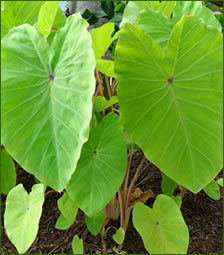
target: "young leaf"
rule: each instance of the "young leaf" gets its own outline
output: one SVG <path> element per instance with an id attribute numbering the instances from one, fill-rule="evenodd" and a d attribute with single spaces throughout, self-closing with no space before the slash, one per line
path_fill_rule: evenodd
<path id="1" fill-rule="evenodd" d="M 91 130 L 88 142 L 84 144 L 79 162 L 78 163 L 77 168 L 70 181 L 66 189 L 69 195 L 77 205 L 80 208 L 90 217 L 92 217 L 106 206 L 115 194 L 121 185 L 124 177 L 127 165 L 127 149 L 121 124 L 117 115 L 110 113 L 105 117 L 95 129 Z"/>
<path id="2" fill-rule="evenodd" d="M 42 207 L 44 200 L 44 186 L 41 184 L 35 184 L 32 188 L 32 192 L 28 195 L 22 184 L 19 184 L 9 192 L 6 202 L 6 210 L 4 216 L 4 221 L 5 229 L 10 240 L 15 246 L 19 254 L 24 254 L 31 245 L 35 239 L 38 231 L 39 223 L 42 211 Z"/>
<path id="3" fill-rule="evenodd" d="M 91 233 L 95 236 L 99 233 L 104 223 L 104 212 L 102 209 L 101 211 L 92 217 L 88 217 L 86 214 L 85 218 L 85 222 L 88 229 Z"/>
<path id="4" fill-rule="evenodd" d="M 157 197 L 152 209 L 142 203 L 137 203 L 134 208 L 133 213 L 133 222 L 136 229 L 142 237 L 145 247 L 150 254 L 185 254 L 187 251 L 189 240 L 189 234 L 187 226 L 183 218 L 180 210 L 176 204 L 173 199 L 165 195 L 162 194 Z"/>
<path id="5" fill-rule="evenodd" d="M 92 98 L 95 87 L 94 71 L 95 65 L 94 55 L 91 46 L 91 38 L 86 29 L 88 25 L 78 13 L 69 17 L 65 26 L 58 31 L 50 47 L 42 36 L 32 27 L 26 24 L 13 29 L 2 39 L 2 74 L 1 78 L 2 84 L 2 141 L 8 151 L 23 168 L 36 175 L 39 180 L 60 192 L 67 184 L 76 167 L 83 143 L 88 139 L 89 125 L 92 113 Z"/>
<path id="6" fill-rule="evenodd" d="M 74 222 L 76 218 L 78 210 L 78 208 L 72 200 L 67 193 L 64 193 L 62 197 L 57 201 L 58 205 L 58 207 L 64 217 L 70 222 Z"/>
<path id="7" fill-rule="evenodd" d="M 59 8 L 60 1 L 46 1 L 41 7 L 39 12 L 37 30 L 46 37 L 50 34 L 53 25 Z"/>
<path id="8" fill-rule="evenodd" d="M 125 232 L 123 228 L 121 226 L 117 231 L 112 237 L 113 239 L 116 243 L 121 245 L 123 242 L 125 238 Z"/>
<path id="9" fill-rule="evenodd" d="M 14 163 L 12 159 L 6 150 L 2 150 L 1 153 L 1 193 L 4 194 L 8 194 L 11 189 L 16 185 L 16 171 Z"/>
<path id="10" fill-rule="evenodd" d="M 215 200 L 219 200 L 220 198 L 220 188 L 218 184 L 214 180 L 208 184 L 204 189 L 204 192 L 211 198 Z"/>
<path id="11" fill-rule="evenodd" d="M 217 180 L 217 182 L 222 188 L 223 186 L 223 178 L 221 178 Z"/>
<path id="12" fill-rule="evenodd" d="M 74 254 L 83 254 L 84 252 L 83 244 L 83 240 L 82 239 L 78 239 L 80 238 L 76 235 L 75 235 L 72 241 L 72 249 Z"/>
<path id="13" fill-rule="evenodd" d="M 61 214 L 58 218 L 55 225 L 55 228 L 61 230 L 65 230 L 69 228 L 71 226 L 72 226 L 74 221 L 70 221 L 63 216 L 63 214 Z"/>
<path id="14" fill-rule="evenodd" d="M 38 13 L 40 8 L 44 3 L 46 1 L 4 1 L 4 7 L 2 11 L 1 9 L 1 38 L 3 38 L 8 32 L 11 28 L 24 24 L 34 24 L 34 23 L 37 19 Z"/>
<path id="15" fill-rule="evenodd" d="M 161 189 L 163 194 L 170 196 L 174 194 L 173 193 L 175 189 L 177 184 L 175 183 L 177 182 L 175 182 L 167 176 L 165 175 L 163 175 L 162 178 Z"/>
<path id="16" fill-rule="evenodd" d="M 118 95 L 120 106 L 121 119 L 131 138 L 142 149 L 147 157 L 170 178 L 195 193 L 199 191 L 213 179 L 221 169 L 223 162 L 222 118 L 223 100 L 222 86 L 223 78 L 223 66 L 222 59 L 223 37 L 219 30 L 206 27 L 197 16 L 185 16 L 175 25 L 169 40 L 168 47 L 164 50 L 137 25 L 125 24 L 121 30 L 115 57 L 115 68 L 118 81 Z"/>

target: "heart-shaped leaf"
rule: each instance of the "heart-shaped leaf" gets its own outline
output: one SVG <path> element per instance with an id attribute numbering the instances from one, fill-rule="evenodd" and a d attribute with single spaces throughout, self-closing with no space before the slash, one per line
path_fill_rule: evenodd
<path id="1" fill-rule="evenodd" d="M 14 163 L 12 159 L 6 150 L 2 150 L 1 153 L 1 193 L 6 194 L 8 194 L 11 189 L 16 185 L 16 171 Z"/>
<path id="2" fill-rule="evenodd" d="M 175 26 L 170 37 L 167 49 L 163 50 L 155 40 L 145 34 L 140 26 L 127 24 L 122 28 L 116 52 L 115 70 L 118 81 L 118 96 L 120 104 L 121 119 L 130 136 L 143 150 L 145 155 L 170 178 L 194 192 L 198 192 L 210 182 L 218 173 L 222 167 L 223 161 L 222 117 L 223 101 L 222 85 L 223 79 L 223 64 L 222 60 L 223 40 L 222 33 L 215 29 L 205 26 L 198 17 L 185 15 Z"/>
<path id="3" fill-rule="evenodd" d="M 76 235 L 73 237 L 72 244 L 72 249 L 74 254 L 83 254 L 84 250 L 83 244 L 83 240 L 82 239 L 78 239 L 80 238 Z"/>
<path id="4" fill-rule="evenodd" d="M 22 184 L 19 184 L 9 192 L 6 202 L 6 210 L 4 216 L 4 223 L 5 229 L 10 240 L 15 246 L 19 254 L 24 254 L 31 245 L 35 239 L 38 231 L 39 223 L 42 211 L 42 207 L 44 200 L 44 184 L 35 184 L 32 188 L 31 194 L 27 194 L 27 193 Z"/>
<path id="5" fill-rule="evenodd" d="M 84 144 L 79 162 L 78 163 L 77 168 L 70 181 L 66 189 L 70 197 L 74 200 L 78 207 L 82 209 L 88 217 L 92 217 L 105 207 L 115 194 L 121 185 L 126 171 L 127 161 L 127 149 L 121 124 L 117 115 L 110 113 L 103 119 L 97 127 L 90 132 L 90 136 L 88 142 Z"/>
<path id="6" fill-rule="evenodd" d="M 180 210 L 173 199 L 165 195 L 162 194 L 157 197 L 152 209 L 142 203 L 137 203 L 134 208 L 133 213 L 133 222 L 136 229 L 140 234 L 143 240 L 145 248 L 147 249 L 150 254 L 186 254 L 188 246 L 189 240 L 189 235 L 187 226 L 183 218 Z"/>
<path id="7" fill-rule="evenodd" d="M 86 29 L 88 25 L 78 13 L 68 18 L 65 26 L 58 31 L 50 48 L 44 37 L 37 32 L 35 28 L 28 25 L 23 25 L 13 29 L 2 41 L 2 119 L 2 141 L 8 151 L 23 168 L 32 173 L 42 182 L 55 189 L 61 191 L 67 184 L 76 167 L 83 143 L 87 140 L 89 127 L 92 111 L 92 97 L 95 86 L 94 72 L 95 64 L 94 56 L 91 46 L 91 38 Z"/>

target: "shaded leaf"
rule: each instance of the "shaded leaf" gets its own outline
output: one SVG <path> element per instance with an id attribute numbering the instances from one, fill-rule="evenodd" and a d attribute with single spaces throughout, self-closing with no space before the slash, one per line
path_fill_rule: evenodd
<path id="1" fill-rule="evenodd" d="M 101 211 L 92 217 L 87 217 L 89 216 L 85 215 L 85 222 L 88 229 L 91 233 L 95 236 L 99 233 L 104 224 L 104 212 L 103 210 Z"/>
<path id="2" fill-rule="evenodd" d="M 65 230 L 72 226 L 74 222 L 73 221 L 69 221 L 68 219 L 63 216 L 63 214 L 60 214 L 60 215 L 57 220 L 55 226 L 55 228 L 61 230 Z"/>
<path id="3" fill-rule="evenodd" d="M 211 198 L 215 200 L 219 200 L 220 198 L 220 188 L 218 184 L 214 180 L 208 184 L 204 189 L 204 192 Z"/>
<path id="4" fill-rule="evenodd" d="M 117 231 L 112 237 L 113 239 L 116 243 L 121 245 L 123 242 L 125 238 L 125 232 L 123 228 L 121 226 Z"/>
<path id="5" fill-rule="evenodd" d="M 70 222 L 74 222 L 76 218 L 78 210 L 78 208 L 72 200 L 67 193 L 64 193 L 62 197 L 57 201 L 58 205 L 58 207 L 64 217 Z"/>
<path id="6" fill-rule="evenodd" d="M 121 186 L 126 171 L 127 163 L 127 149 L 121 124 L 117 115 L 110 113 L 105 117 L 95 129 L 91 130 L 88 142 L 84 144 L 79 162 L 78 163 L 77 168 L 70 181 L 66 189 L 69 195 L 77 205 L 80 208 L 90 217 L 92 217 L 106 206 Z"/>
<path id="7" fill-rule="evenodd" d="M 14 163 L 12 159 L 6 150 L 2 150 L 1 153 L 1 193 L 4 194 L 8 194 L 11 189 L 16 185 L 16 171 Z"/>

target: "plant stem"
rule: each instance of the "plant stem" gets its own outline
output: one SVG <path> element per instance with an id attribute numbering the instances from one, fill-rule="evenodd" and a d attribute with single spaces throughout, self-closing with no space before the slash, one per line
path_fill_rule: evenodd
<path id="1" fill-rule="evenodd" d="M 137 178 L 139 175 L 142 169 L 143 163 L 144 165 L 145 157 L 143 157 L 136 171 L 134 176 L 131 181 L 130 185 L 128 189 L 128 193 L 126 199 L 126 204 L 125 208 L 128 208 L 130 200 L 130 197 L 134 187 L 135 181 L 136 183 Z"/>
<path id="2" fill-rule="evenodd" d="M 95 72 L 96 74 L 96 79 L 98 83 L 100 95 L 103 96 L 104 96 L 103 88 L 102 85 L 103 87 L 102 83 L 99 72 L 96 68 Z"/>
<path id="3" fill-rule="evenodd" d="M 104 74 L 105 83 L 104 87 L 105 91 L 105 96 L 108 101 L 111 97 L 111 89 L 108 77 L 105 75 Z"/>
<path id="4" fill-rule="evenodd" d="M 128 182 L 130 171 L 131 164 L 132 160 L 134 147 L 134 143 L 132 142 L 129 152 L 129 159 L 128 166 L 126 174 L 125 179 L 123 186 L 123 190 L 124 200 L 126 200 L 127 190 Z"/>

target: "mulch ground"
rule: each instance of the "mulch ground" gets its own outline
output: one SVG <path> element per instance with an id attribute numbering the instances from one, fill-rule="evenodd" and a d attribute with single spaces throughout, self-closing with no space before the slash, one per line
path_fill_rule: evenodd
<path id="1" fill-rule="evenodd" d="M 221 188 L 221 199 L 217 201 L 212 200 L 202 191 L 196 195 L 192 194 L 191 192 L 187 191 L 184 197 L 181 210 L 190 232 L 190 241 L 188 254 L 223 254 L 223 191 Z M 95 237 L 88 232 L 85 225 L 83 212 L 79 212 L 76 222 L 67 231 L 61 231 L 54 228 L 57 219 L 60 213 L 57 207 L 57 201 L 61 194 L 48 190 L 45 201 L 39 229 L 38 235 L 33 244 L 27 252 L 29 254 L 72 254 L 71 242 L 75 233 L 84 239 L 85 254 L 100 254 L 104 253 L 101 241 L 101 235 Z M 113 242 L 112 237 L 115 231 L 112 226 L 108 231 L 105 240 L 107 249 L 107 253 L 147 254 L 140 236 L 134 228 L 130 220 L 125 239 L 122 249 L 118 249 L 118 246 Z M 138 179 L 137 184 L 143 191 L 151 189 L 155 195 L 161 193 L 160 185 L 161 181 L 161 173 L 154 165 L 149 162 L 145 162 L 146 168 Z M 2 240 L 1 254 L 17 254 L 16 250 L 9 240 L 5 232 L 3 216 L 5 208 L 5 196 L 2 195 L 2 204 L 1 213 L 2 224 L 1 226 Z M 22 183 L 29 193 L 32 186 L 35 182 L 33 176 L 28 174 L 17 165 L 17 183 Z M 134 156 L 131 171 L 132 176 L 141 159 L 142 155 L 140 152 L 136 152 Z M 147 202 L 148 205 L 152 206 L 154 199 L 150 198 Z M 118 222 L 114 224 L 118 228 Z M 222 173 L 218 175 L 221 177 Z"/>

